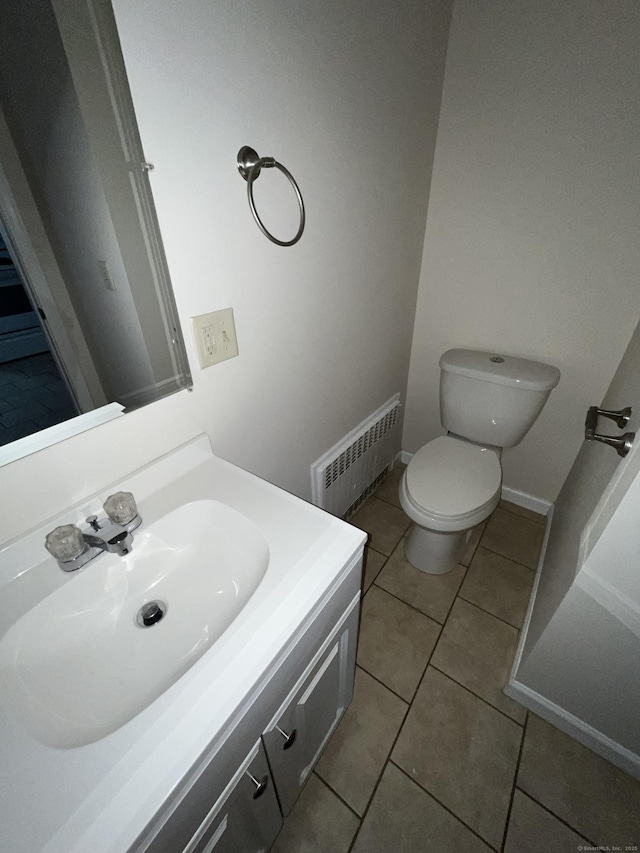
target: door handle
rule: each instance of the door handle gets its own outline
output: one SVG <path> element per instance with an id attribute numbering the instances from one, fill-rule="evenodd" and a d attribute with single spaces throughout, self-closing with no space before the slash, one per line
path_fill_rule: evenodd
<path id="1" fill-rule="evenodd" d="M 600 434 L 596 432 L 598 416 L 602 416 L 614 420 L 619 427 L 623 428 L 629 421 L 632 411 L 630 407 L 619 410 L 607 410 L 601 409 L 596 406 L 591 406 L 588 410 L 585 422 L 585 440 L 602 442 L 615 448 L 619 456 L 625 457 L 631 448 L 635 437 L 635 432 L 627 432 L 618 437 Z"/>

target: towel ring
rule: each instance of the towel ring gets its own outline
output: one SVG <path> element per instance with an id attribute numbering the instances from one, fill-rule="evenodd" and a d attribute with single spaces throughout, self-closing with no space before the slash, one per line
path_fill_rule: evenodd
<path id="1" fill-rule="evenodd" d="M 247 183 L 247 196 L 252 214 L 259 228 L 266 237 L 275 244 L 282 246 L 291 246 L 298 242 L 304 230 L 305 224 L 305 213 L 304 204 L 301 193 L 297 184 L 291 173 L 281 164 L 272 157 L 259 157 L 256 151 L 249 146 L 243 146 L 239 151 L 237 157 L 238 170 Z M 267 229 L 261 220 L 257 212 L 253 196 L 253 184 L 260 174 L 262 168 L 274 168 L 279 169 L 289 181 L 297 197 L 300 214 L 300 224 L 296 235 L 290 241 L 282 241 L 273 236 Z"/>

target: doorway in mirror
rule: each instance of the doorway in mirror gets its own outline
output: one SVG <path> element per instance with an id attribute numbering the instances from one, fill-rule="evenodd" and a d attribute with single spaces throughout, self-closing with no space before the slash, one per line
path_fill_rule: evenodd
<path id="1" fill-rule="evenodd" d="M 30 301 L 23 283 L 0 231 L 0 446 L 73 417 L 79 413 L 56 362 L 39 318 Z"/>

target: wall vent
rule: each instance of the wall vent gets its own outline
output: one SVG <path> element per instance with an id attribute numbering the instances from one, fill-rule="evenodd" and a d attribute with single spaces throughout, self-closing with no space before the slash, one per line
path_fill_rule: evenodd
<path id="1" fill-rule="evenodd" d="M 312 500 L 314 504 L 337 516 L 345 518 L 351 515 L 384 478 L 400 449 L 399 423 L 400 395 L 396 394 L 334 446 L 311 466 L 312 488 Z"/>

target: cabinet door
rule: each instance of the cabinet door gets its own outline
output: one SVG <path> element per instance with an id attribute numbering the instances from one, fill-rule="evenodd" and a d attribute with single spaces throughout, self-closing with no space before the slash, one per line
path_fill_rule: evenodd
<path id="1" fill-rule="evenodd" d="M 183 853 L 264 853 L 270 848 L 282 825 L 282 819 L 262 744 L 258 742 L 240 767 L 206 817 L 185 849 Z"/>
<path id="2" fill-rule="evenodd" d="M 317 760 L 352 698 L 359 609 L 359 602 L 355 602 L 330 639 L 311 662 L 278 713 L 274 721 L 262 735 L 283 815 L 289 813 Z"/>

